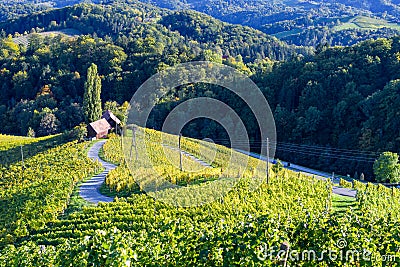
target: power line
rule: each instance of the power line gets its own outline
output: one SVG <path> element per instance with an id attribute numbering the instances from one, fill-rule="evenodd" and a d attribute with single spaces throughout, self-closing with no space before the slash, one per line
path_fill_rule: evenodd
<path id="1" fill-rule="evenodd" d="M 312 156 L 319 157 L 336 159 L 372 163 L 377 159 L 378 153 L 369 152 L 365 153 L 362 151 L 352 150 L 344 151 L 340 151 L 343 149 L 331 149 L 326 147 L 314 146 L 309 146 L 285 143 L 285 144 L 269 141 L 272 143 L 276 144 L 276 150 Z M 228 140 L 237 145 L 243 144 L 247 144 L 247 139 L 246 142 L 235 140 L 232 141 L 227 139 L 220 139 L 218 140 L 226 144 Z M 259 148 L 263 143 L 259 141 L 251 142 L 250 140 L 249 148 Z"/>
<path id="2" fill-rule="evenodd" d="M 341 152 L 346 153 L 355 153 L 373 155 L 379 155 L 379 153 L 370 151 L 354 150 L 338 148 L 329 147 L 325 147 L 321 146 L 311 145 L 295 144 L 291 143 L 277 142 L 278 145 L 284 145 L 289 146 L 287 145 L 294 146 L 296 145 L 302 147 L 318 149 L 325 150 L 329 150 Z"/>
<path id="3" fill-rule="evenodd" d="M 306 150 L 310 150 L 327 153 L 329 152 L 332 153 L 340 153 L 345 154 L 350 156 L 355 155 L 375 157 L 379 156 L 378 152 L 355 150 L 337 148 L 327 147 L 312 145 L 307 145 L 288 143 L 280 142 L 276 142 L 270 141 L 270 143 L 276 145 L 278 149 L 278 147 L 294 148 Z M 224 143 L 231 142 L 229 143 L 240 144 L 247 144 L 247 140 L 237 140 L 221 139 L 217 139 L 213 141 L 219 141 Z M 252 145 L 257 145 L 261 146 L 263 144 L 262 141 L 250 141 L 248 142 Z"/>
<path id="4" fill-rule="evenodd" d="M 286 152 L 301 154 L 311 156 L 326 158 L 329 158 L 341 160 L 347 160 L 352 161 L 367 162 L 371 163 L 375 162 L 375 158 L 357 157 L 352 157 L 341 155 L 328 154 L 313 152 L 305 152 L 300 150 L 290 149 L 281 148 L 277 148 L 277 150 L 282 150 Z M 248 148 L 258 148 L 260 147 L 251 146 Z"/>
<path id="5" fill-rule="evenodd" d="M 349 152 L 336 150 L 328 149 L 315 148 L 309 147 L 299 146 L 285 145 L 279 144 L 278 143 L 277 148 L 285 148 L 292 149 L 290 148 L 306 150 L 315 152 L 326 153 L 331 153 L 344 155 L 349 156 L 360 156 L 374 158 L 378 156 L 378 154 L 367 153 L 359 152 Z"/>
<path id="6" fill-rule="evenodd" d="M 360 157 L 353 157 L 342 155 L 337 155 L 324 153 L 310 152 L 306 152 L 299 150 L 283 148 L 279 148 L 278 146 L 277 150 L 282 150 L 286 152 L 296 153 L 313 156 L 327 158 L 337 159 L 353 161 L 367 162 L 371 163 L 375 162 L 376 158 Z"/>

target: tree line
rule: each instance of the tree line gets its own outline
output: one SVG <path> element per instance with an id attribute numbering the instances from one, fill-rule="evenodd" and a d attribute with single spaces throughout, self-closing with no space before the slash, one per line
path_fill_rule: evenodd
<path id="1" fill-rule="evenodd" d="M 208 0 L 200 1 L 188 0 L 184 1 L 180 0 L 167 1 L 163 0 L 140 0 L 144 2 L 166 8 L 179 10 L 183 8 L 190 8 L 210 15 L 225 22 L 243 25 L 258 29 L 268 34 L 276 35 L 279 39 L 292 44 L 315 47 L 322 42 L 331 45 L 351 45 L 371 38 L 390 37 L 399 33 L 399 28 L 386 22 L 400 23 L 400 10 L 396 1 L 377 1 L 373 0 L 359 1 L 338 0 L 320 1 L 281 1 L 277 2 L 265 0 L 248 0 L 212 1 Z M 360 27 L 351 27 L 344 25 L 351 19 L 360 15 L 366 16 L 367 20 L 371 19 L 371 24 L 366 23 Z"/>

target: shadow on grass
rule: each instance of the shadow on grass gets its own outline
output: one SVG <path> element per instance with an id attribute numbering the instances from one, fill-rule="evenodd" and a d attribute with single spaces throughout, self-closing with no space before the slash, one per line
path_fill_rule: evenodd
<path id="1" fill-rule="evenodd" d="M 101 194 L 109 197 L 113 197 L 124 198 L 134 195 L 144 194 L 145 193 L 141 191 L 138 185 L 135 186 L 135 188 L 128 190 L 130 191 L 124 190 L 117 192 L 111 189 L 110 189 L 104 182 L 100 188 L 100 192 Z"/>
<path id="2" fill-rule="evenodd" d="M 48 150 L 64 144 L 70 141 L 65 135 L 59 134 L 47 139 L 27 144 L 22 146 L 24 158 L 26 160 L 40 153 L 44 152 Z M 21 147 L 19 146 L 4 151 L 0 151 L 0 165 L 8 166 L 16 163 L 21 161 Z"/>
<path id="3" fill-rule="evenodd" d="M 349 208 L 357 209 L 357 202 L 355 198 L 348 197 L 344 196 L 337 195 L 333 195 L 332 200 L 332 204 L 333 212 L 339 215 L 343 215 Z"/>

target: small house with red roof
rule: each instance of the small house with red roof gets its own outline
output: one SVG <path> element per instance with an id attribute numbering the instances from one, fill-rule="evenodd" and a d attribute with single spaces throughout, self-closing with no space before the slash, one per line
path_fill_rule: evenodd
<path id="1" fill-rule="evenodd" d="M 107 120 L 103 118 L 97 121 L 90 123 L 87 127 L 87 134 L 88 138 L 94 138 L 99 139 L 107 137 L 107 136 L 112 128 L 112 127 L 108 122 Z"/>
<path id="2" fill-rule="evenodd" d="M 117 125 L 121 125 L 121 121 L 110 111 L 108 110 L 103 113 L 103 114 L 101 119 L 97 121 L 90 123 L 87 127 L 87 137 L 91 139 L 95 138 L 97 139 L 106 138 L 108 134 L 113 130 L 111 129 L 116 129 Z"/>

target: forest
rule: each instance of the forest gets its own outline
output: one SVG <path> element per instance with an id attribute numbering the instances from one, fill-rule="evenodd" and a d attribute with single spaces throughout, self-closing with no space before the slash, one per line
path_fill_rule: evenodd
<path id="1" fill-rule="evenodd" d="M 292 44 L 310 46 L 316 46 L 321 43 L 327 43 L 332 46 L 337 45 L 351 45 L 364 40 L 382 37 L 389 37 L 399 34 L 399 18 L 400 10 L 398 6 L 398 1 L 377 1 L 373 0 L 365 1 L 334 0 L 324 1 L 278 1 L 256 0 L 245 1 L 241 0 L 227 1 L 216 1 L 212 0 L 200 1 L 188 0 L 184 1 L 178 0 L 171 1 L 159 0 L 141 0 L 141 1 L 157 5 L 161 7 L 178 10 L 188 8 L 203 12 L 226 22 L 248 26 L 258 29 L 268 34 L 272 34 L 280 39 Z M 361 23 L 354 25 L 349 25 L 350 20 L 367 17 L 368 23 Z"/>
<path id="2" fill-rule="evenodd" d="M 162 15 L 164 11 L 147 5 L 140 5 L 135 8 L 128 6 L 108 6 L 104 8 L 100 6 L 84 4 L 22 18 L 2 25 L 3 37 L 1 44 L 1 97 L 2 113 L 7 113 L 8 123 L 3 132 L 26 135 L 29 126 L 36 131 L 41 118 L 47 113 L 55 113 L 61 130 L 71 127 L 71 122 L 80 122 L 84 79 L 87 69 L 91 63 L 97 64 L 103 79 L 103 100 L 114 100 L 120 103 L 131 98 L 134 92 L 144 81 L 158 70 L 183 62 L 195 60 L 211 60 L 215 57 L 220 58 L 222 54 L 233 59 L 237 57 L 238 61 L 231 62 L 247 70 L 244 61 L 249 62 L 266 57 L 276 60 L 283 60 L 303 51 L 307 54 L 311 53 L 311 49 L 305 49 L 287 45 L 256 30 L 225 24 L 210 17 L 193 12 L 169 13 Z M 76 38 L 60 35 L 55 37 L 39 35 L 41 31 L 62 29 L 67 27 L 80 31 L 82 35 Z M 27 46 L 15 44 L 8 34 L 18 31 L 22 34 L 27 31 L 31 33 L 28 37 L 29 41 Z M 215 36 L 214 31 L 220 31 L 219 37 Z M 192 28 L 201 29 L 197 34 Z M 140 23 L 145 19 L 148 23 Z"/>
<path id="3" fill-rule="evenodd" d="M 5 21 L 11 19 L 15 19 L 21 16 L 27 15 L 49 9 L 58 7 L 62 7 L 79 3 L 86 1 L 74 0 L 17 0 L 19 1 L 11 0 L 3 0 L 0 4 L 0 21 Z"/>
<path id="4" fill-rule="evenodd" d="M 0 22 L 9 19 L 15 19 L 35 12 L 68 6 L 79 3 L 91 3 L 107 5 L 140 5 L 139 1 L 172 10 L 195 10 L 212 16 L 225 22 L 247 26 L 260 30 L 290 44 L 316 47 L 319 43 L 326 43 L 331 46 L 340 45 L 351 45 L 371 38 L 376 39 L 382 37 L 391 37 L 400 34 L 400 11 L 398 0 L 381 0 L 377 1 L 373 0 L 366 1 L 356 0 L 302 1 L 297 0 L 289 1 L 272 1 L 258 0 L 244 1 L 240 0 L 228 1 L 220 1 L 208 0 L 204 1 L 182 0 L 174 0 L 170 1 L 160 0 L 55 0 L 48 1 L 41 0 L 22 0 L 18 1 L 3 1 L 0 5 Z"/>
<path id="5" fill-rule="evenodd" d="M 117 107 L 130 99 L 138 87 L 147 79 L 158 71 L 183 62 L 198 60 L 207 60 L 229 65 L 250 76 L 265 94 L 274 113 L 277 125 L 279 142 L 277 156 L 282 159 L 291 161 L 327 171 L 339 170 L 340 174 L 357 176 L 364 172 L 367 180 L 372 180 L 372 162 L 381 151 L 396 151 L 400 149 L 397 112 L 398 107 L 400 44 L 400 37 L 366 41 L 350 47 L 332 47 L 321 45 L 314 49 L 288 45 L 259 31 L 246 27 L 224 23 L 206 15 L 192 11 L 171 11 L 140 3 L 100 5 L 83 4 L 43 12 L 1 24 L 2 36 L 0 43 L 0 117 L 4 123 L 1 132 L 7 134 L 26 135 L 33 132 L 38 136 L 61 132 L 70 129 L 84 121 L 82 106 L 83 89 L 88 67 L 93 63 L 97 64 L 102 83 L 102 100 L 104 105 Z M 177 88 L 154 111 L 147 127 L 159 129 L 163 119 L 173 107 L 188 98 L 205 95 L 214 97 L 234 107 L 235 111 L 246 117 L 246 126 L 252 137 L 253 148 L 256 152 L 260 142 L 256 125 L 249 110 L 240 99 L 220 88 L 201 84 Z M 215 123 L 198 119 L 184 129 L 184 135 L 201 138 L 208 137 L 226 142 L 226 133 Z M 42 36 L 42 32 L 60 30 L 66 28 L 81 32 L 80 36 Z M 12 37 L 24 35 L 30 40 L 27 45 L 16 45 Z M 351 149 L 362 151 L 358 153 Z"/>

